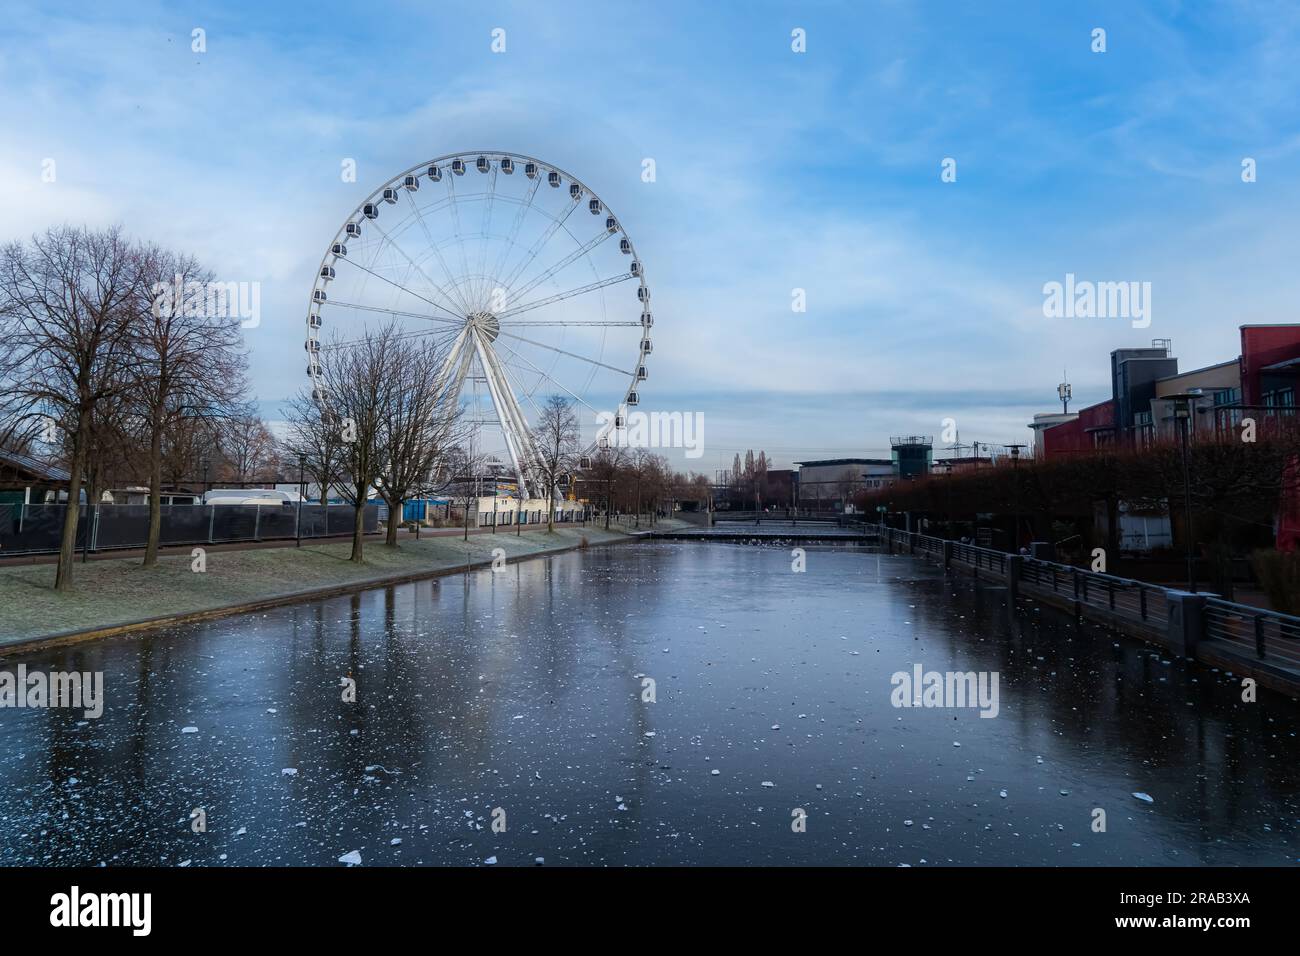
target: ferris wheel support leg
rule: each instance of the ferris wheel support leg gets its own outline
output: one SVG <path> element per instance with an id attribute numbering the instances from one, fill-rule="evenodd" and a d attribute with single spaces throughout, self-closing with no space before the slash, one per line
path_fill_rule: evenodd
<path id="1" fill-rule="evenodd" d="M 458 397 L 466 372 L 465 363 L 463 359 L 468 333 L 468 329 L 462 329 L 451 344 L 436 381 L 435 394 L 439 395 L 442 402 L 455 401 Z M 462 367 L 457 373 L 454 382 L 450 387 L 452 373 L 459 363 Z"/>
<path id="2" fill-rule="evenodd" d="M 520 441 L 519 424 L 512 412 L 496 369 L 488 357 L 489 348 L 482 340 L 481 336 L 473 332 L 474 347 L 484 374 L 487 386 L 501 426 L 511 460 L 518 480 L 520 492 L 525 499 L 532 497 L 527 475 L 524 447 Z"/>
<path id="3" fill-rule="evenodd" d="M 511 381 L 497 354 L 490 344 L 485 342 L 484 350 L 493 368 L 493 372 L 515 428 L 515 436 L 521 452 L 524 469 L 531 478 L 531 484 L 535 486 L 540 483 L 545 472 L 541 459 L 533 442 L 527 419 L 515 395 L 515 390 Z"/>

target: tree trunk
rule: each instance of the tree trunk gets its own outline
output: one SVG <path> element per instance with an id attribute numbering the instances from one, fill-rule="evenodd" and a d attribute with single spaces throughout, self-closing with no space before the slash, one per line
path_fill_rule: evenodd
<path id="1" fill-rule="evenodd" d="M 61 591 L 69 590 L 72 583 L 72 568 L 75 555 L 81 479 L 85 466 L 89 416 L 83 409 L 78 415 L 77 432 L 73 439 L 73 457 L 71 462 L 67 504 L 56 572 L 55 589 Z"/>
<path id="2" fill-rule="evenodd" d="M 354 527 L 352 549 L 350 560 L 359 564 L 364 563 L 363 550 L 364 516 L 364 511 L 366 500 L 364 487 L 357 490 L 356 504 L 354 510 Z"/>
<path id="3" fill-rule="evenodd" d="M 399 500 L 395 507 L 390 501 L 389 506 L 389 518 L 387 527 L 386 546 L 396 548 L 397 546 L 397 533 L 399 521 L 402 511 L 403 502 Z"/>
<path id="4" fill-rule="evenodd" d="M 157 563 L 160 535 L 161 513 L 161 478 L 162 466 L 161 443 L 161 422 L 156 420 L 151 422 L 150 463 L 150 479 L 149 526 L 143 567 L 154 567 Z"/>
<path id="5" fill-rule="evenodd" d="M 555 503 L 553 493 L 549 499 L 548 522 L 548 533 L 554 533 L 554 528 Z"/>

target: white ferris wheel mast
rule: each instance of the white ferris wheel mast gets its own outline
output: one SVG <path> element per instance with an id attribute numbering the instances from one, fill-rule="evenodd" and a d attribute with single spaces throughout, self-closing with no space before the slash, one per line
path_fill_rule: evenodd
<path id="1" fill-rule="evenodd" d="M 522 498 L 551 496 L 523 403 L 541 414 L 533 396 L 543 387 L 597 413 L 583 394 L 599 374 L 608 393 L 619 397 L 615 428 L 623 428 L 622 408 L 639 404 L 639 384 L 645 380 L 653 320 L 644 269 L 619 219 L 589 187 L 558 167 L 531 157 L 501 151 L 468 151 L 442 156 L 404 171 L 375 190 L 344 222 L 323 256 L 310 297 L 307 325 L 308 372 L 317 404 L 328 414 L 330 399 L 324 387 L 320 335 L 327 316 L 345 327 L 372 316 L 407 324 L 398 335 L 433 338 L 446 352 L 437 385 L 441 404 L 460 406 L 472 386 L 477 420 L 482 423 L 480 384 L 486 393 Z M 638 329 L 624 341 L 637 350 L 631 370 L 606 353 L 611 329 Z M 637 294 L 615 304 L 613 316 L 603 290 L 634 280 Z M 602 227 L 592 235 L 582 234 L 573 212 L 584 206 Z M 618 268 L 599 267 L 594 258 L 616 237 Z M 566 252 L 539 269 L 535 264 L 558 243 Z M 573 278 L 585 266 L 591 277 Z M 499 190 L 507 181 L 520 189 Z M 343 295 L 326 291 L 332 283 Z"/>

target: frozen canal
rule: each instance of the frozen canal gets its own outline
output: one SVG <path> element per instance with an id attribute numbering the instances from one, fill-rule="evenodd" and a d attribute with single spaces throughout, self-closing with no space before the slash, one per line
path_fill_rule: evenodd
<path id="1" fill-rule="evenodd" d="M 71 710 L 0 710 L 0 864 L 331 865 L 534 864 L 956 864 L 1295 864 L 1299 858 L 1300 716 L 1293 704 L 1263 691 L 1259 703 L 1242 703 L 1239 681 L 1045 610 L 1007 614 L 1003 594 L 905 557 L 884 557 L 852 547 L 808 549 L 806 572 L 793 573 L 788 548 L 660 541 L 592 550 L 486 571 L 2 660 L 0 670 L 103 671 L 106 705 L 98 721 Z M 973 708 L 893 707 L 891 674 L 926 670 L 998 673 L 998 714 L 986 720 Z M 356 703 L 343 701 L 348 676 L 356 681 Z M 1096 809 L 1105 811 L 1106 832 L 1092 832 Z M 796 809 L 806 812 L 806 832 L 795 832 Z M 504 811 L 505 833 L 492 829 L 496 809 Z M 193 830 L 201 807 L 207 832 Z"/>

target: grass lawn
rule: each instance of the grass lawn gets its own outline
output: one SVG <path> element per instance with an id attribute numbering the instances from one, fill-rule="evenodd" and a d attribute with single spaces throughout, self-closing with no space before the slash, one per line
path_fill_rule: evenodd
<path id="1" fill-rule="evenodd" d="M 473 535 L 466 541 L 452 537 L 403 538 L 398 549 L 385 548 L 381 538 L 366 539 L 363 566 L 350 563 L 351 541 L 245 551 L 207 551 L 205 573 L 193 572 L 189 554 L 161 557 L 156 568 L 142 569 L 139 558 L 95 561 L 74 566 L 72 591 L 60 594 L 53 589 L 54 565 L 0 567 L 0 648 L 8 643 L 81 630 L 88 630 L 248 603 L 322 588 L 371 581 L 428 570 L 434 572 L 493 558 L 493 548 L 502 548 L 508 558 L 577 545 L 585 536 L 591 545 L 626 538 L 625 533 L 592 527 L 580 529 Z"/>

